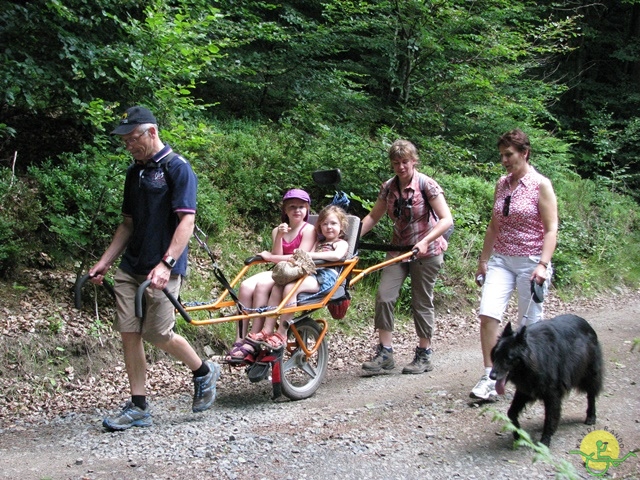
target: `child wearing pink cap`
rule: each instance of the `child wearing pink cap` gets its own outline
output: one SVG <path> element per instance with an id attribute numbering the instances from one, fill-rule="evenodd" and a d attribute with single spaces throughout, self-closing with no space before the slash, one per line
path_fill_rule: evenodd
<path id="1" fill-rule="evenodd" d="M 282 223 L 275 227 L 272 232 L 272 251 L 264 251 L 259 254 L 263 259 L 274 264 L 290 258 L 295 249 L 299 248 L 305 251 L 310 251 L 314 246 L 316 239 L 316 233 L 314 227 L 308 222 L 311 199 L 306 191 L 299 189 L 291 189 L 284 194 L 282 205 Z M 247 311 L 267 305 L 274 283 L 270 269 L 254 275 L 242 282 L 238 294 L 238 298 L 241 304 Z M 239 333 L 225 361 L 232 363 L 242 363 L 246 356 L 254 352 L 254 347 L 243 338 L 247 335 L 249 320 L 243 320 L 242 332 Z M 249 336 L 260 332 L 264 323 L 264 318 L 259 318 L 254 320 Z"/>

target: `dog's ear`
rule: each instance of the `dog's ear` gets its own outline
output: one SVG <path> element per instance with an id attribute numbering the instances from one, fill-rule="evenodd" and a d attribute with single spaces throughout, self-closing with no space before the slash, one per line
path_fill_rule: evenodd
<path id="1" fill-rule="evenodd" d="M 526 326 L 522 326 L 518 331 L 516 335 L 516 341 L 524 341 L 524 337 L 525 331 L 527 327 Z"/>
<path id="2" fill-rule="evenodd" d="M 503 331 L 503 334 L 501 335 L 505 336 L 512 335 L 513 333 L 513 328 L 512 330 L 511 322 L 508 322 Z"/>

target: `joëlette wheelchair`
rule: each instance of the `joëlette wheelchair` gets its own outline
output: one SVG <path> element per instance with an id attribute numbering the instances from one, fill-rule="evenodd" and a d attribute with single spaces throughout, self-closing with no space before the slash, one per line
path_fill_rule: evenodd
<path id="1" fill-rule="evenodd" d="M 213 301 L 182 303 L 165 290 L 165 294 L 186 321 L 195 326 L 213 325 L 230 322 L 238 322 L 239 332 L 243 320 L 250 320 L 261 317 L 278 317 L 287 313 L 294 313 L 293 317 L 288 323 L 287 341 L 283 348 L 274 350 L 260 344 L 249 361 L 228 363 L 233 367 L 244 367 L 250 381 L 257 382 L 271 378 L 274 400 L 282 395 L 292 400 L 298 400 L 310 397 L 317 391 L 326 375 L 328 364 L 328 341 L 326 337 L 330 323 L 324 318 L 318 318 L 313 314 L 327 307 L 333 318 L 343 318 L 351 301 L 350 289 L 366 275 L 398 262 L 413 260 L 416 252 L 410 251 L 364 269 L 357 269 L 359 238 L 361 224 L 358 216 L 348 215 L 348 225 L 346 235 L 349 245 L 348 254 L 344 260 L 336 262 L 315 261 L 318 268 L 337 267 L 339 276 L 335 284 L 330 290 L 316 294 L 301 294 L 293 301 L 293 296 L 304 277 L 297 280 L 295 288 L 277 305 L 251 311 L 241 308 L 234 289 L 259 266 L 267 264 L 259 255 L 246 259 L 240 271 L 231 281 L 227 280 L 217 265 L 215 257 L 198 231 L 194 235 L 213 261 L 214 274 L 224 289 Z M 144 295 L 151 281 L 147 280 L 139 286 L 135 300 L 136 316 L 142 318 L 144 314 Z M 75 308 L 81 308 L 81 288 L 90 276 L 84 275 L 75 283 Z M 191 314 L 204 311 L 210 312 L 208 318 L 194 319 Z M 314 179 L 318 183 L 317 173 L 340 175 L 339 170 L 314 172 Z M 369 245 L 366 248 L 390 250 L 389 246 Z M 107 281 L 104 285 L 113 296 L 113 288 Z M 314 224 L 318 215 L 310 215 L 309 222 Z M 229 310 L 238 312 L 228 315 Z"/>

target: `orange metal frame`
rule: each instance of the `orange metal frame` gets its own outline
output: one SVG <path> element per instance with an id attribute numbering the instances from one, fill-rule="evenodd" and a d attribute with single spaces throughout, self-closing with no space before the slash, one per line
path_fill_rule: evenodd
<path id="1" fill-rule="evenodd" d="M 348 289 L 361 280 L 364 276 L 398 262 L 409 260 L 415 252 L 406 252 L 406 253 L 364 269 L 355 269 L 359 259 L 356 255 L 348 260 L 337 262 L 324 262 L 319 266 L 323 268 L 341 266 L 342 270 L 333 288 L 316 301 L 308 302 L 301 305 L 289 305 L 297 288 L 302 282 L 304 277 L 296 281 L 296 288 L 292 289 L 290 293 L 284 297 L 278 306 L 271 310 L 259 312 L 241 312 L 236 314 L 198 320 L 191 318 L 190 323 L 197 326 L 234 322 L 261 317 L 279 317 L 283 314 L 290 313 L 308 313 L 324 307 L 328 304 L 334 294 L 346 280 Z M 225 308 L 236 307 L 235 302 L 229 297 L 229 292 L 226 288 L 220 294 L 217 299 L 210 303 L 183 307 L 187 313 L 203 311 L 214 312 Z M 314 320 L 321 325 L 322 330 L 314 348 L 310 351 L 295 326 L 295 318 L 290 327 L 297 343 L 288 345 L 287 348 L 301 348 L 308 358 L 316 353 L 328 330 L 328 322 L 322 318 Z M 255 260 L 246 264 L 229 284 L 233 288 L 238 285 L 252 267 L 267 263 L 262 260 Z"/>

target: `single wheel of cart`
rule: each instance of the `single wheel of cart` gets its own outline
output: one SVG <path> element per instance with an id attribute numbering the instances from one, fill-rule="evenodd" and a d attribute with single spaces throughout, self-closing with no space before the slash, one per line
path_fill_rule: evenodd
<path id="1" fill-rule="evenodd" d="M 328 341 L 324 337 L 323 326 L 313 319 L 306 316 L 294 324 L 296 328 L 289 328 L 287 345 L 281 359 L 281 381 L 282 393 L 291 400 L 298 400 L 307 398 L 313 395 L 320 386 L 326 375 L 328 360 Z"/>

